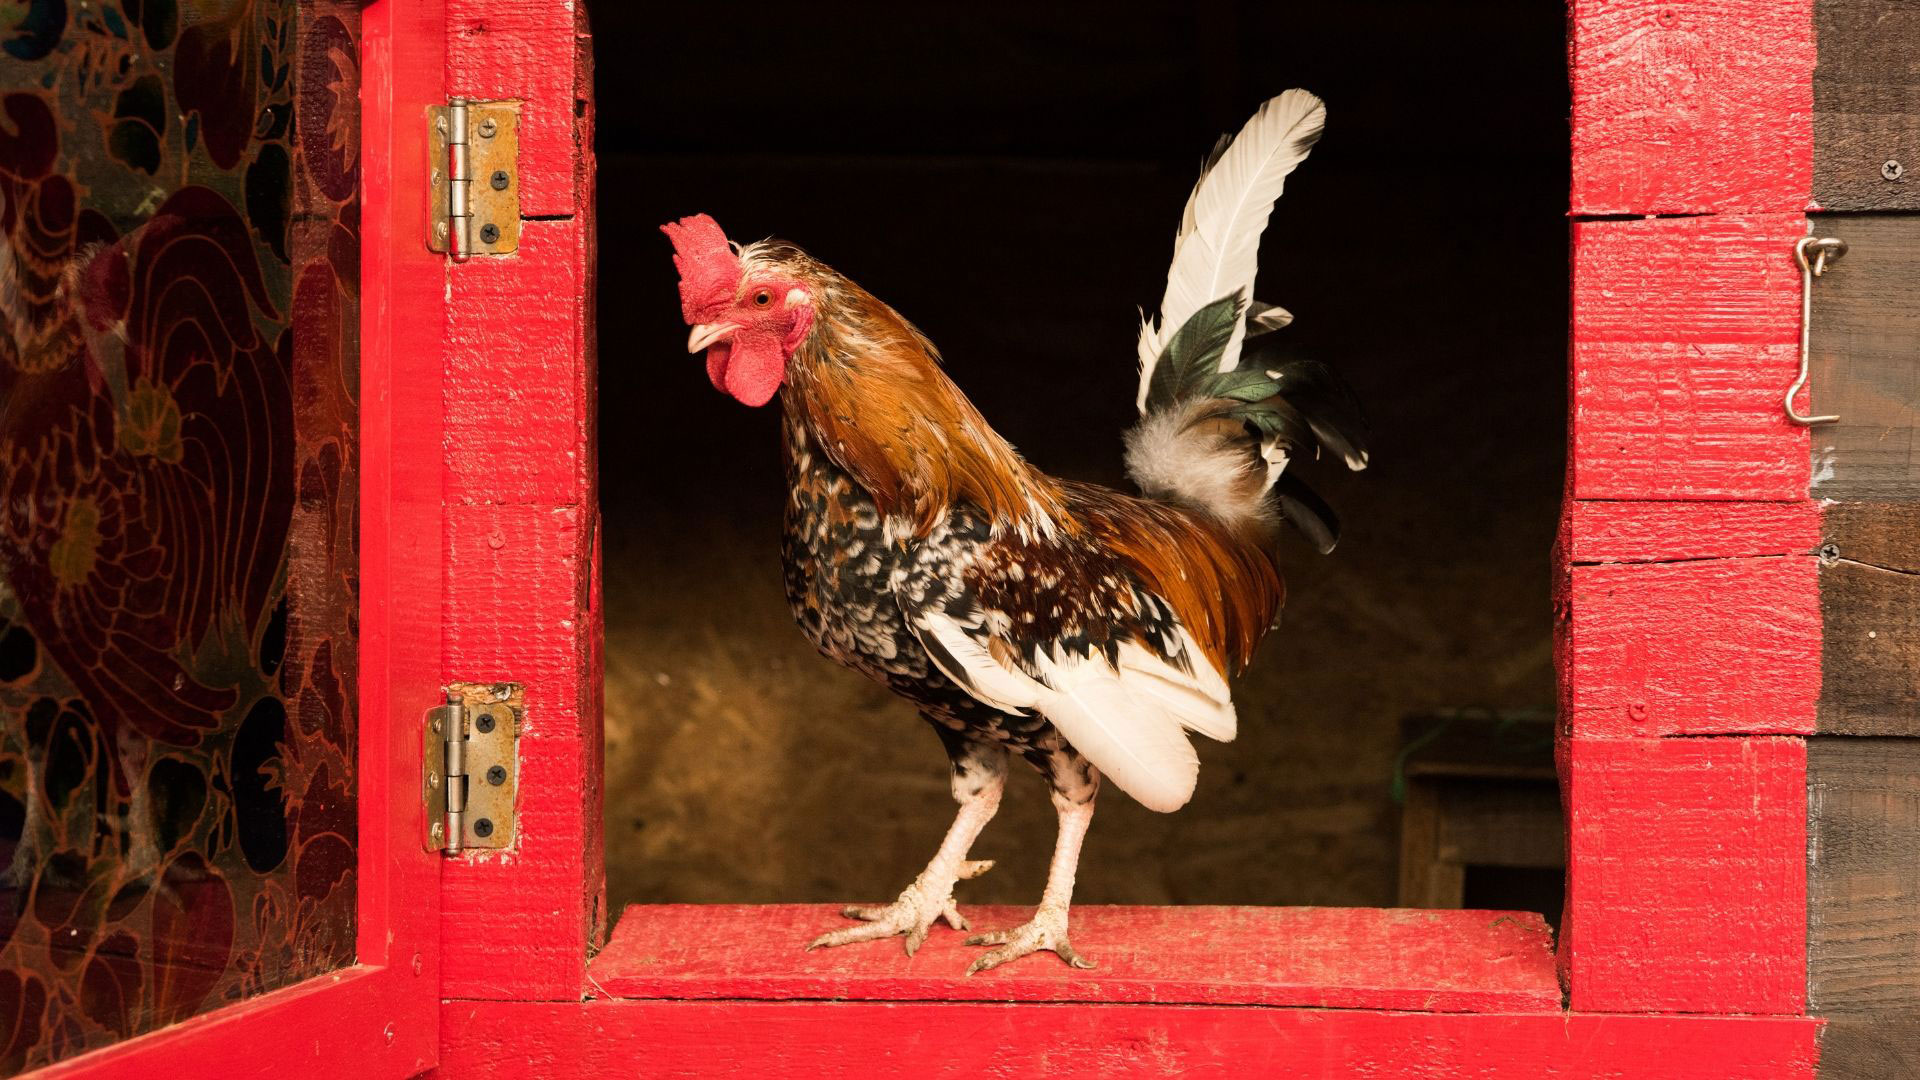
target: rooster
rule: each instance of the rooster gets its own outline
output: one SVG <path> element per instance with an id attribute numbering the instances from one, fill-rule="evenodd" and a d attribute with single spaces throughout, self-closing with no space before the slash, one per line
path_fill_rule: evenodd
<path id="1" fill-rule="evenodd" d="M 1047 949 L 1073 967 L 1092 967 L 1069 943 L 1068 914 L 1080 850 L 1103 779 L 1154 811 L 1173 812 L 1192 798 L 1199 766 L 1188 732 L 1227 742 L 1237 731 L 1227 676 L 1242 669 L 1275 620 L 1285 594 L 1276 554 L 1278 524 L 1290 521 L 1326 552 L 1337 536 L 1334 514 L 1285 467 L 1324 448 L 1355 470 L 1366 465 L 1365 426 L 1349 394 L 1322 364 L 1273 357 L 1265 335 L 1290 321 L 1284 310 L 1252 301 L 1259 237 L 1287 178 L 1323 130 L 1324 106 L 1314 95 L 1292 89 L 1265 103 L 1236 137 L 1219 140 L 1185 208 L 1158 318 L 1142 318 L 1138 345 L 1140 421 L 1125 437 L 1125 465 L 1141 496 L 1050 477 L 1023 460 L 942 371 L 936 347 L 903 317 L 850 280 L 782 240 L 734 246 L 711 218 L 699 214 L 662 227 L 673 244 L 690 353 L 704 352 L 712 385 L 753 407 L 782 392 L 787 501 L 783 551 L 786 591 L 797 621 L 819 650 L 912 701 L 945 746 L 958 813 L 930 863 L 891 904 L 845 909 L 857 923 L 819 936 L 809 949 L 901 936 L 911 956 L 938 919 L 966 931 L 953 888 L 991 867 L 968 852 L 1000 803 L 1010 751 L 1021 755 L 1045 777 L 1058 818 L 1057 840 L 1041 902 L 1029 923 L 967 939 L 988 949 L 970 964 L 968 975 Z"/>

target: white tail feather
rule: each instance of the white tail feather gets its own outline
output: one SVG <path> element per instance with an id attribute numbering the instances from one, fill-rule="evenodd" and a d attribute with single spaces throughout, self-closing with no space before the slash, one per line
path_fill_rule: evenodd
<path id="1" fill-rule="evenodd" d="M 1047 717 L 1073 746 L 1118 787 L 1151 810 L 1170 813 L 1190 800 L 1197 778 L 1197 756 L 1186 736 L 1188 729 L 1223 742 L 1234 739 L 1237 723 L 1226 681 L 1207 659 L 1188 630 L 1180 628 L 1179 644 L 1189 667 L 1182 669 L 1133 641 L 1120 645 L 1116 667 L 1097 652 L 1084 656 L 1042 651 L 1034 657 L 1032 672 L 1000 662 L 974 635 L 979 630 L 938 610 L 924 611 L 912 622 L 916 630 L 939 647 L 928 652 L 942 671 L 984 703 L 1006 711 L 1033 710 Z"/>
<path id="2" fill-rule="evenodd" d="M 1202 306 L 1232 294 L 1251 300 L 1260 238 L 1288 174 L 1304 159 L 1322 131 L 1325 105 L 1312 94 L 1295 88 L 1265 102 L 1214 164 L 1204 172 L 1190 196 L 1176 237 L 1167 288 L 1156 320 L 1143 317 L 1138 346 L 1141 376 L 1137 405 L 1144 412 L 1153 368 L 1167 341 Z M 1220 371 L 1236 368 L 1246 328 L 1236 325 L 1221 360 Z"/>

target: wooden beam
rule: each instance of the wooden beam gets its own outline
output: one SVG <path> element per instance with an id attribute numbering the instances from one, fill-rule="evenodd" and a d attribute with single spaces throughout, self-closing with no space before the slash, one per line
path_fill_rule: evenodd
<path id="1" fill-rule="evenodd" d="M 1807 1018 L 1583 1015 L 1551 1011 L 1470 1015 L 1371 1011 L 1151 1005 L 1026 1006 L 1003 1003 L 738 1002 L 606 1001 L 556 1003 L 455 1001 L 445 1003 L 443 1076 L 474 1080 L 566 1079 L 624 1076 L 693 1080 L 721 1073 L 764 1080 L 847 1080 L 1099 1077 L 1105 1080 L 1273 1077 L 1517 1080 L 1699 1080 L 1811 1080 L 1818 1023 Z"/>
<path id="2" fill-rule="evenodd" d="M 1823 1039 L 1821 1077 L 1865 1080 L 1920 1075 L 1920 739 L 1819 737 L 1808 743 L 1808 1010 L 1830 1021 Z"/>

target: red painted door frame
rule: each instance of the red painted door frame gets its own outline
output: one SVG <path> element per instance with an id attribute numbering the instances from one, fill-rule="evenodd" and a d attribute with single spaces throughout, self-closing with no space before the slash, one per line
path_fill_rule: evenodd
<path id="1" fill-rule="evenodd" d="M 446 330 L 444 269 L 420 241 L 427 212 L 425 107 L 445 96 L 445 20 L 439 0 L 375 0 L 362 14 L 362 222 L 360 622 L 358 964 L 49 1067 L 35 1076 L 103 1078 L 315 1077 L 401 1080 L 439 1062 L 439 860 L 421 846 L 420 723 L 440 695 L 442 566 L 441 431 L 441 352 Z"/>
<path id="2" fill-rule="evenodd" d="M 1793 377 L 1792 244 L 1811 198 L 1811 0 L 1572 0 L 1574 303 L 1570 477 L 1557 560 L 1562 694 L 1561 774 L 1569 821 L 1569 896 L 1560 956 L 1571 1005 L 1470 1012 L 1079 1001 L 1046 1004 L 920 999 L 693 1001 L 606 993 L 587 962 L 604 937 L 600 781 L 598 533 L 594 464 L 591 75 L 581 11 L 549 0 L 382 0 L 367 12 L 366 115 L 369 168 L 366 289 L 367 445 L 366 629 L 368 695 L 362 711 L 410 740 L 423 698 L 445 679 L 525 683 L 519 835 L 510 855 L 473 854 L 437 868 L 391 827 L 364 848 L 362 927 L 362 965 L 327 985 L 298 987 L 69 1064 L 105 1075 L 314 1074 L 306 1063 L 386 1077 L 439 1056 L 446 1077 L 699 1076 L 720 1069 L 762 1076 L 1129 1075 L 1812 1077 L 1819 1021 L 1805 1015 L 1805 746 L 1820 658 L 1805 433 L 1781 420 L 1777 391 Z M 447 271 L 411 244 L 424 218 L 416 109 L 445 91 L 522 103 L 522 251 Z M 369 807 L 411 822 L 417 743 L 368 749 Z M 1758 689 L 1740 658 L 1764 645 L 1770 660 Z M 417 646 L 445 665 L 422 673 Z M 733 930 L 755 933 L 750 909 Z"/>
<path id="3" fill-rule="evenodd" d="M 523 263 L 463 267 L 452 279 L 457 303 L 489 305 L 496 323 L 452 344 L 447 395 L 450 611 L 495 606 L 517 612 L 512 624 L 448 618 L 448 678 L 526 681 L 521 847 L 513 859 L 466 858 L 447 870 L 447 925 L 483 918 L 494 930 L 485 942 L 447 941 L 442 1072 L 463 1077 L 703 1076 L 721 1068 L 758 1076 L 1125 1075 L 1812 1077 L 1820 1021 L 1805 1015 L 1805 747 L 1820 659 L 1805 432 L 1783 421 L 1778 394 L 1793 377 L 1793 241 L 1811 196 L 1812 0 L 1572 0 L 1574 268 L 1570 474 L 1556 565 L 1562 695 L 1561 776 L 1568 813 L 1570 881 L 1559 976 L 1570 1001 L 1470 1010 L 1301 1007 L 1262 988 L 1221 1008 L 1130 983 L 1119 1001 L 1029 984 L 996 1001 L 918 969 L 903 977 L 896 952 L 859 954 L 822 982 L 798 951 L 775 978 L 722 969 L 730 943 L 772 950 L 769 909 L 707 909 L 698 945 L 675 957 L 621 933 L 589 968 L 602 934 L 598 576 L 594 493 L 590 71 L 578 12 L 537 0 L 450 0 L 451 82 L 470 96 L 520 99 L 539 150 L 523 150 L 532 216 Z M 672 943 L 674 911 L 634 908 L 635 927 Z"/>

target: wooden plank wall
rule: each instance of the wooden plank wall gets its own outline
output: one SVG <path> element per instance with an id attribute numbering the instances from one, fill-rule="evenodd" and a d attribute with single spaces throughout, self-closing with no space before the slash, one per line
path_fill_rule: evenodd
<path id="1" fill-rule="evenodd" d="M 1822 1039 L 1822 1076 L 1837 1078 L 1920 1077 L 1920 500 L 1920 448 L 1916 447 L 1916 413 L 1920 413 L 1920 215 L 1920 34 L 1920 7 L 1902 0 L 1816 0 L 1817 63 L 1814 81 L 1814 202 L 1826 212 L 1812 216 L 1813 232 L 1846 240 L 1850 251 L 1817 281 L 1812 299 L 1811 411 L 1840 416 L 1840 422 L 1812 429 L 1812 494 L 1825 502 L 1819 563 L 1823 661 L 1815 738 L 1809 743 L 1809 1009 L 1828 1020 Z"/>

